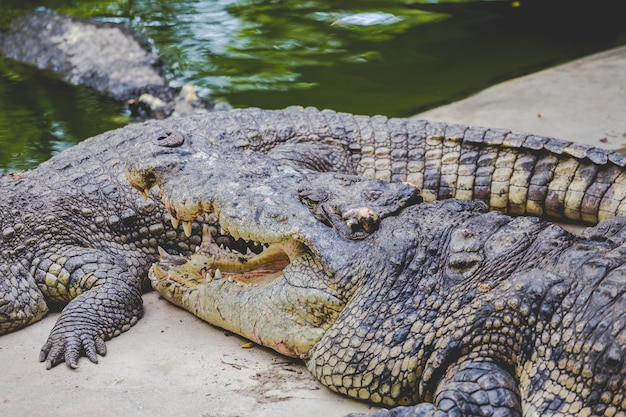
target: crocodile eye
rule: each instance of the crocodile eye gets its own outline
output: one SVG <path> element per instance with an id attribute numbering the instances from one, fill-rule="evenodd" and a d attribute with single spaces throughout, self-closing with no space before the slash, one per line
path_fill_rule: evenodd
<path id="1" fill-rule="evenodd" d="M 156 139 L 159 146 L 171 148 L 178 147 L 184 143 L 185 139 L 183 134 L 179 132 L 173 131 L 167 131 L 162 134 Z"/>

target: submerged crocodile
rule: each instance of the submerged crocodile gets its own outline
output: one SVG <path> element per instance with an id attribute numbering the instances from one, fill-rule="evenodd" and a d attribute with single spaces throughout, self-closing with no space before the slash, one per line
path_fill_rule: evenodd
<path id="1" fill-rule="evenodd" d="M 6 32 L 0 34 L 0 53 L 8 58 L 58 73 L 69 83 L 88 86 L 121 101 L 137 98 L 144 93 L 149 93 L 164 99 L 172 94 L 163 75 L 163 64 L 156 54 L 152 52 L 148 41 L 136 32 L 121 25 L 91 20 L 74 18 L 41 8 L 27 13 L 14 21 Z"/>
<path id="2" fill-rule="evenodd" d="M 244 255 L 220 248 L 206 231 L 200 250 L 189 258 L 162 253 L 163 259 L 150 270 L 152 285 L 162 296 L 208 322 L 237 333 L 281 353 L 303 359 L 316 378 L 336 392 L 394 409 L 376 411 L 375 416 L 625 416 L 626 408 L 626 217 L 608 218 L 578 237 L 535 217 L 516 217 L 488 211 L 484 202 L 448 200 L 420 204 L 418 189 L 409 184 L 393 183 L 342 174 L 313 172 L 279 164 L 264 155 L 229 151 L 181 139 L 164 147 L 155 142 L 136 150 L 125 165 L 130 183 L 144 194 L 157 185 L 168 211 L 178 220 L 187 222 L 211 212 L 229 234 L 267 246 L 259 255 Z"/>
<path id="3" fill-rule="evenodd" d="M 593 222 L 600 218 L 623 214 L 626 210 L 626 156 L 617 153 L 561 141 L 504 131 L 414 120 L 367 117 L 297 107 L 275 111 L 248 109 L 148 122 L 101 134 L 57 155 L 34 170 L 0 176 L 0 334 L 19 329 L 44 317 L 51 303 L 66 305 L 40 354 L 49 368 L 63 361 L 74 368 L 83 354 L 93 361 L 106 351 L 104 341 L 130 328 L 141 316 L 141 290 L 150 264 L 158 260 L 158 245 L 170 252 L 189 253 L 200 243 L 199 225 L 183 224 L 184 233 L 172 227 L 163 206 L 156 200 L 141 201 L 126 180 L 121 166 L 135 145 L 157 141 L 171 147 L 185 141 L 200 146 L 216 143 L 224 149 L 257 151 L 307 170 L 353 173 L 393 181 L 409 181 L 417 185 L 425 199 L 453 197 L 485 199 L 493 208 L 518 213 L 530 213 Z M 221 174 L 226 174 L 238 166 L 236 161 Z"/>
<path id="4" fill-rule="evenodd" d="M 187 85 L 180 89 L 171 87 L 163 75 L 163 62 L 151 49 L 149 41 L 133 30 L 119 24 L 66 16 L 44 8 L 38 8 L 14 20 L 6 32 L 0 31 L 0 55 L 30 65 L 58 73 L 64 80 L 72 84 L 88 86 L 119 101 L 128 101 L 129 109 L 133 116 L 161 118 L 199 113 L 205 113 L 209 110 L 227 107 L 223 104 L 203 102 L 197 95 L 194 86 Z"/>

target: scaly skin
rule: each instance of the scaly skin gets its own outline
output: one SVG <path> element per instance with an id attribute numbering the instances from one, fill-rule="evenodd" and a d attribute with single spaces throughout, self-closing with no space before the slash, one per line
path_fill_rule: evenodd
<path id="1" fill-rule="evenodd" d="M 58 155 L 32 171 L 0 177 L 0 325 L 0 334 L 21 328 L 45 316 L 49 302 L 67 304 L 40 356 L 50 367 L 64 360 L 71 366 L 77 366 L 79 356 L 85 354 L 93 361 L 105 350 L 103 341 L 128 329 L 141 315 L 141 284 L 151 263 L 156 260 L 159 245 L 171 252 L 188 252 L 200 241 L 198 234 L 187 241 L 182 231 L 173 229 L 160 202 L 142 203 L 123 177 L 122 161 L 136 145 L 193 143 L 198 149 L 216 142 L 224 149 L 257 151 L 305 169 L 353 173 L 396 181 L 410 181 L 420 188 L 425 198 L 481 197 L 498 209 L 579 218 L 590 221 L 624 212 L 626 157 L 616 153 L 555 140 L 491 130 L 404 119 L 360 116 L 295 107 L 276 111 L 249 109 L 137 124 L 94 137 Z M 318 211 L 317 217 L 340 228 L 337 217 Z M 353 212 L 351 227 L 368 218 L 368 212 Z M 231 165 L 218 174 L 226 175 L 239 165 L 235 156 Z M 527 181 L 528 193 L 517 193 Z M 253 176 L 248 182 L 252 189 L 257 179 Z M 369 225 L 354 233 L 367 233 Z M 187 232 L 192 226 L 188 222 L 182 226 Z"/>
<path id="2" fill-rule="evenodd" d="M 183 144 L 165 149 L 154 146 L 137 150 L 125 165 L 130 182 L 142 192 L 157 185 L 167 208 L 184 222 L 210 211 L 231 234 L 270 245 L 265 254 L 238 257 L 212 243 L 208 233 L 200 250 L 189 259 L 167 255 L 151 269 L 152 286 L 165 298 L 209 322 L 235 332 L 282 353 L 304 359 L 311 372 L 326 386 L 345 395 L 393 408 L 374 413 L 380 416 L 626 416 L 626 216 L 605 220 L 579 237 L 534 217 L 512 217 L 488 211 L 482 202 L 451 200 L 419 204 L 416 188 L 344 175 L 293 170 L 261 155 L 228 152 L 214 147 L 194 152 L 193 144 Z"/>
<path id="3" fill-rule="evenodd" d="M 426 202 L 448 198 L 483 200 L 492 209 L 516 215 L 527 214 L 582 223 L 594 224 L 603 219 L 626 214 L 626 155 L 581 144 L 503 130 L 437 123 L 410 119 L 389 119 L 382 116 L 369 117 L 309 108 L 292 107 L 279 111 L 251 109 L 230 112 L 203 118 L 195 118 L 198 130 L 189 136 L 199 150 L 203 143 L 227 143 L 234 148 L 254 150 L 319 171 L 337 171 L 394 182 L 407 181 L 419 188 Z"/>
<path id="4" fill-rule="evenodd" d="M 153 139 L 155 132 L 145 128 L 146 137 L 136 136 L 139 130 L 135 127 L 111 132 L 87 141 L 51 159 L 34 170 L 0 177 L 0 213 L 0 334 L 21 328 L 42 318 L 48 311 L 48 303 L 66 305 L 42 350 L 40 358 L 49 368 L 63 361 L 73 368 L 77 366 L 79 356 L 83 354 L 94 362 L 106 351 L 104 341 L 125 331 L 142 316 L 141 296 L 147 270 L 158 257 L 157 246 L 167 247 L 170 251 L 189 252 L 201 241 L 198 235 L 190 239 L 173 229 L 161 205 L 151 201 L 145 202 L 126 184 L 120 162 L 132 144 L 147 138 Z"/>

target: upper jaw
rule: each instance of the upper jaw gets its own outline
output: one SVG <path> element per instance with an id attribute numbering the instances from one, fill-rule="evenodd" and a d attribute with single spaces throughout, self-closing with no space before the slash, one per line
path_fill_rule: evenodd
<path id="1" fill-rule="evenodd" d="M 193 151 L 186 145 L 178 148 L 156 149 L 150 148 L 145 157 L 140 151 L 127 160 L 126 171 L 130 183 L 144 195 L 148 195 L 153 186 L 158 185 L 162 199 L 176 228 L 181 220 L 186 234 L 191 234 L 191 222 L 205 213 L 214 213 L 223 229 L 234 237 L 265 244 L 295 241 L 302 243 L 318 255 L 322 263 L 333 269 L 348 262 L 358 250 L 355 240 L 364 238 L 373 233 L 381 217 L 392 215 L 406 206 L 415 203 L 416 190 L 408 185 L 390 184 L 348 176 L 338 177 L 333 174 L 304 172 L 263 155 L 244 151 L 230 151 L 214 146 L 204 146 L 202 151 Z M 371 188 L 385 198 L 366 199 L 361 192 Z M 307 197 L 315 206 L 326 205 L 330 210 L 319 211 L 303 204 Z M 326 190 L 325 201 L 317 201 L 318 193 L 306 194 L 307 190 Z M 352 233 L 361 221 L 364 225 L 362 233 Z M 376 214 L 368 209 L 368 204 L 375 208 Z M 350 192 L 359 191 L 352 199 Z M 365 204 L 363 211 L 356 204 Z M 350 203 L 345 206 L 346 196 Z"/>
<path id="2" fill-rule="evenodd" d="M 149 196 L 151 188 L 158 187 L 164 204 L 175 228 L 181 221 L 186 234 L 191 233 L 191 222 L 206 213 L 214 213 L 223 229 L 236 238 L 263 243 L 271 243 L 303 239 L 301 231 L 307 224 L 311 225 L 316 222 L 307 208 L 302 205 L 296 192 L 303 177 L 294 167 L 279 164 L 265 156 L 242 151 L 233 152 L 216 147 L 207 147 L 201 151 L 185 152 L 184 158 L 175 156 L 176 150 L 167 149 L 159 154 L 150 148 L 147 157 L 142 159 L 141 150 L 132 157 L 127 159 L 125 168 L 128 181 L 144 196 Z"/>

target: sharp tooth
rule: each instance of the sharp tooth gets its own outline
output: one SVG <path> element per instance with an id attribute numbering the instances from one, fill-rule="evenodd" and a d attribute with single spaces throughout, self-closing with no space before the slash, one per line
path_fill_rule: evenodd
<path id="1" fill-rule="evenodd" d="M 165 271 L 157 264 L 153 264 L 152 269 L 153 275 L 157 280 L 165 278 L 167 275 Z"/>
<path id="2" fill-rule="evenodd" d="M 148 200 L 149 196 L 149 189 L 144 189 L 140 191 L 142 197 L 144 201 Z"/>
<path id="3" fill-rule="evenodd" d="M 171 223 L 174 229 L 177 229 L 179 224 L 179 220 L 173 216 L 170 216 Z"/>
<path id="4" fill-rule="evenodd" d="M 251 251 L 250 247 L 247 247 L 246 253 L 247 255 L 251 255 L 252 253 L 252 249 Z"/>
<path id="5" fill-rule="evenodd" d="M 222 279 L 222 274 L 220 270 L 218 269 L 216 269 L 214 275 L 214 279 L 218 280 L 221 279 Z"/>
<path id="6" fill-rule="evenodd" d="M 223 229 L 224 228 L 220 226 L 220 235 L 225 235 L 228 233 Z"/>
<path id="7" fill-rule="evenodd" d="M 213 243 L 213 238 L 209 228 L 208 225 L 204 224 L 203 226 L 202 233 L 202 244 L 208 245 L 209 244 Z"/>
<path id="8" fill-rule="evenodd" d="M 186 258 L 182 255 L 176 255 L 170 254 L 161 247 L 158 247 L 159 256 L 161 261 L 166 261 L 170 263 L 178 264 L 179 265 L 183 263 L 184 263 Z M 165 265 L 161 267 L 165 267 Z"/>
<path id="9" fill-rule="evenodd" d="M 191 236 L 192 228 L 193 223 L 190 221 L 183 221 L 182 223 L 183 225 L 183 229 L 186 236 L 189 237 Z"/>

